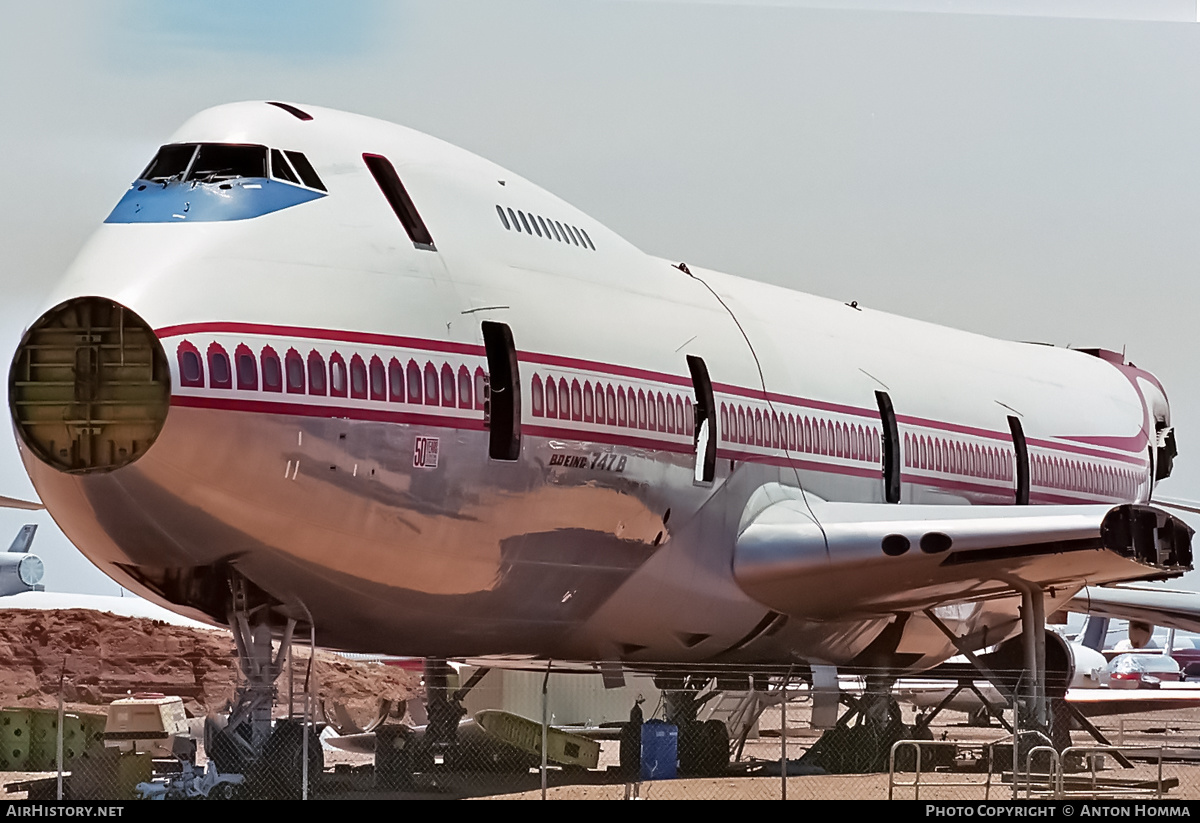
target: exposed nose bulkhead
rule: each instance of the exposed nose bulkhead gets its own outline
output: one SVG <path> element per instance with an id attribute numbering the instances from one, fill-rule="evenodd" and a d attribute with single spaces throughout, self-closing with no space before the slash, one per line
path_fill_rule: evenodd
<path id="1" fill-rule="evenodd" d="M 171 374 L 163 348 L 149 325 L 126 307 L 101 297 L 81 297 L 62 303 L 39 318 L 22 338 L 9 373 L 9 402 L 14 424 L 22 443 L 44 463 L 61 471 L 74 474 L 109 472 L 136 461 L 152 446 L 163 427 L 169 407 Z"/>

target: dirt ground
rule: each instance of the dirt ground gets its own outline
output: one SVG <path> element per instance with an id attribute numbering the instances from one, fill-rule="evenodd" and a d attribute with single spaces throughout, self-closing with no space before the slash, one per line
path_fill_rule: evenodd
<path id="1" fill-rule="evenodd" d="M 181 695 L 192 717 L 223 709 L 237 686 L 234 646 L 229 632 L 178 627 L 148 619 L 128 618 L 87 610 L 40 611 L 0 609 L 0 706 L 55 707 L 61 691 L 68 710 L 98 711 L 113 699 L 132 693 L 149 691 Z M 1116 794 L 1111 780 L 1125 781 L 1119 792 L 1128 792 L 1131 779 L 1154 780 L 1158 776 L 1157 752 L 1164 751 L 1163 777 L 1178 784 L 1170 786 L 1165 798 L 1200 800 L 1200 708 L 1182 711 L 1103 718 L 1096 723 L 1113 743 L 1144 748 L 1133 769 L 1123 769 L 1107 754 L 1099 772 L 1100 792 L 1086 784 L 1091 772 L 1078 776 L 1074 789 L 1087 796 Z M 738 776 L 648 782 L 634 785 L 611 781 L 601 773 L 571 774 L 552 769 L 548 799 L 779 799 L 784 785 L 779 776 Z M 340 704 L 353 722 L 363 725 L 379 713 L 381 699 L 390 700 L 396 716 L 403 715 L 405 701 L 419 694 L 418 673 L 373 663 L 356 662 L 319 650 L 314 665 L 320 707 Z M 912 772 L 898 775 L 892 794 L 897 798 L 975 800 L 1012 798 L 1012 786 L 996 774 L 926 770 L 917 789 Z M 811 775 L 787 778 L 787 799 L 888 799 L 890 779 L 886 773 L 863 775 Z M 501 799 L 538 799 L 540 779 L 536 772 L 516 777 L 463 775 L 465 791 L 443 793 Z M 947 711 L 932 728 L 936 739 L 959 742 L 965 763 L 981 744 L 1005 737 L 1003 729 L 968 727 L 965 716 Z M 761 736 L 746 743 L 743 770 L 750 775 L 781 756 L 780 714 L 768 710 L 760 720 Z M 788 708 L 787 755 L 795 760 L 814 743 L 820 732 L 809 728 L 805 706 L 794 704 Z M 326 768 L 369 767 L 374 757 L 326 749 Z M 307 651 L 298 649 L 292 671 L 293 692 L 302 693 L 308 665 Z M 608 741 L 602 746 L 601 769 L 617 764 L 617 744 Z M 1082 731 L 1072 733 L 1076 746 L 1093 743 Z M 287 674 L 280 678 L 280 695 L 287 695 Z M 5 783 L 17 777 L 5 773 Z"/>
<path id="2" fill-rule="evenodd" d="M 1163 753 L 1162 775 L 1166 789 L 1163 800 L 1200 800 L 1200 708 L 1181 711 L 1101 718 L 1095 723 L 1110 742 L 1122 745 L 1133 760 L 1133 768 L 1124 768 L 1105 752 L 1097 770 L 1072 773 L 1064 785 L 1068 798 L 1121 797 L 1128 799 L 1153 799 L 1154 789 L 1132 785 L 1141 780 L 1149 785 L 1157 781 L 1159 751 Z M 781 799 L 784 790 L 780 776 L 754 776 L 654 781 L 635 785 L 549 785 L 547 799 L 761 799 Z M 898 773 L 891 788 L 893 799 L 982 801 L 986 799 L 1006 801 L 1013 797 L 1013 785 L 999 773 L 938 770 L 922 774 L 917 787 L 913 772 Z M 859 775 L 807 775 L 787 778 L 787 799 L 846 800 L 885 800 L 889 798 L 888 773 Z M 984 744 L 1007 738 L 1000 726 L 981 728 L 966 725 L 966 715 L 946 711 L 933 726 L 934 739 L 957 743 L 965 764 Z M 761 720 L 762 736 L 747 742 L 744 758 L 751 763 L 780 759 L 779 714 L 767 711 Z M 820 733 L 808 727 L 805 707 L 788 707 L 787 756 L 797 758 L 813 744 Z M 540 800 L 540 787 L 529 790 L 491 795 L 488 799 Z M 1074 746 L 1100 746 L 1082 730 L 1071 733 Z M 616 750 L 605 743 L 600 764 L 615 762 Z M 1030 796 L 1039 797 L 1039 787 L 1034 785 Z M 1017 793 L 1024 798 L 1024 787 Z"/>
<path id="3" fill-rule="evenodd" d="M 193 717 L 222 710 L 232 698 L 237 684 L 235 649 L 231 634 L 225 630 L 185 628 L 146 618 L 128 618 L 86 609 L 52 610 L 0 609 L 0 707 L 57 707 L 60 689 L 68 711 L 92 711 L 130 693 L 155 692 L 183 697 L 187 711 Z M 401 716 L 405 701 L 419 692 L 419 675 L 396 667 L 352 661 L 319 649 L 314 662 L 316 693 L 325 706 L 342 703 L 355 721 L 364 722 L 378 712 L 380 699 L 389 700 Z M 303 692 L 308 663 L 308 650 L 297 647 L 291 680 L 297 701 Z M 280 693 L 287 695 L 287 673 L 279 681 Z"/>

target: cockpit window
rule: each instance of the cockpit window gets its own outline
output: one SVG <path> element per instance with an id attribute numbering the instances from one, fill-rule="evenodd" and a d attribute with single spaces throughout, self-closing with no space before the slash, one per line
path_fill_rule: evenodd
<path id="1" fill-rule="evenodd" d="M 307 158 L 300 152 L 271 149 L 260 145 L 196 143 L 181 143 L 162 146 L 150 164 L 137 179 L 166 184 L 186 180 L 195 183 L 218 183 L 237 178 L 271 178 L 325 192 L 326 188 Z M 270 173 L 268 176 L 268 153 L 270 161 Z"/>
<path id="2" fill-rule="evenodd" d="M 139 178 L 155 182 L 164 183 L 172 179 L 182 179 L 189 166 L 197 148 L 197 144 L 174 144 L 161 147 L 155 157 Z"/>
<path id="3" fill-rule="evenodd" d="M 212 182 L 241 177 L 256 178 L 263 178 L 267 176 L 267 150 L 264 146 L 215 144 L 201 144 L 195 160 L 186 179 L 191 181 Z"/>
<path id="4" fill-rule="evenodd" d="M 282 152 L 277 149 L 271 149 L 271 155 L 272 177 L 294 183 L 300 183 L 285 159 Z"/>
<path id="5" fill-rule="evenodd" d="M 285 151 L 286 155 L 303 181 L 304 185 L 324 192 L 326 188 L 313 167 L 305 155 L 299 152 L 291 151 Z"/>

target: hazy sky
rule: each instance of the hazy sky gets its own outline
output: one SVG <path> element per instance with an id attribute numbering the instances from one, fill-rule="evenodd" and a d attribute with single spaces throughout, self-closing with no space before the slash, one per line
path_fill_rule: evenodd
<path id="1" fill-rule="evenodd" d="M 0 167 L 5 185 L 0 196 L 0 363 L 5 364 L 44 294 L 160 144 L 190 115 L 210 105 L 245 99 L 278 99 L 341 108 L 405 124 L 473 150 L 539 183 L 602 221 L 648 252 L 1001 337 L 1120 349 L 1162 378 L 1171 398 L 1181 454 L 1164 493 L 1200 500 L 1200 371 L 1195 360 L 1197 310 L 1200 306 L 1200 27 L 1193 4 L 1160 0 L 1061 1 L 1059 18 L 990 13 L 1032 9 L 1020 0 L 863 0 L 850 10 L 829 2 L 418 2 L 227 2 L 8 3 L 0 39 Z M 49 589 L 116 592 L 42 517 L 37 549 L 46 560 Z M 32 495 L 10 435 L 0 438 L 0 494 Z M 31 517 L 0 512 L 0 543 Z"/>

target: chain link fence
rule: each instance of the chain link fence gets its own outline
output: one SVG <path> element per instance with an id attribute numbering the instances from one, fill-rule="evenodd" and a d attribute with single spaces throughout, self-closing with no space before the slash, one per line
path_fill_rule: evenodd
<path id="1" fill-rule="evenodd" d="M 1030 797 L 1200 797 L 1200 698 L 1193 709 L 1182 692 L 1169 711 L 1097 716 L 1113 707 L 1091 708 L 1091 732 L 1067 711 L 1056 712 L 1057 729 L 1048 734 L 1021 720 L 1013 732 L 1014 709 L 992 694 L 993 714 L 981 705 L 991 693 L 951 683 L 896 681 L 891 691 L 866 688 L 885 677 L 829 680 L 775 669 L 728 667 L 697 676 L 668 669 L 625 670 L 618 665 L 518 669 L 448 666 L 446 679 L 421 690 L 419 660 L 409 674 L 417 690 L 411 699 L 322 688 L 305 652 L 298 651 L 277 683 L 273 716 L 237 726 L 196 699 L 138 693 L 133 682 L 123 700 L 93 689 L 97 698 L 62 671 L 58 705 L 0 709 L 0 774 L 6 799 L 122 800 L 198 797 L 218 799 L 405 797 L 528 799 L 903 799 L 980 801 Z M 232 701 L 238 685 L 231 670 L 228 692 Z M 345 663 L 349 667 L 380 667 L 382 662 Z"/>

